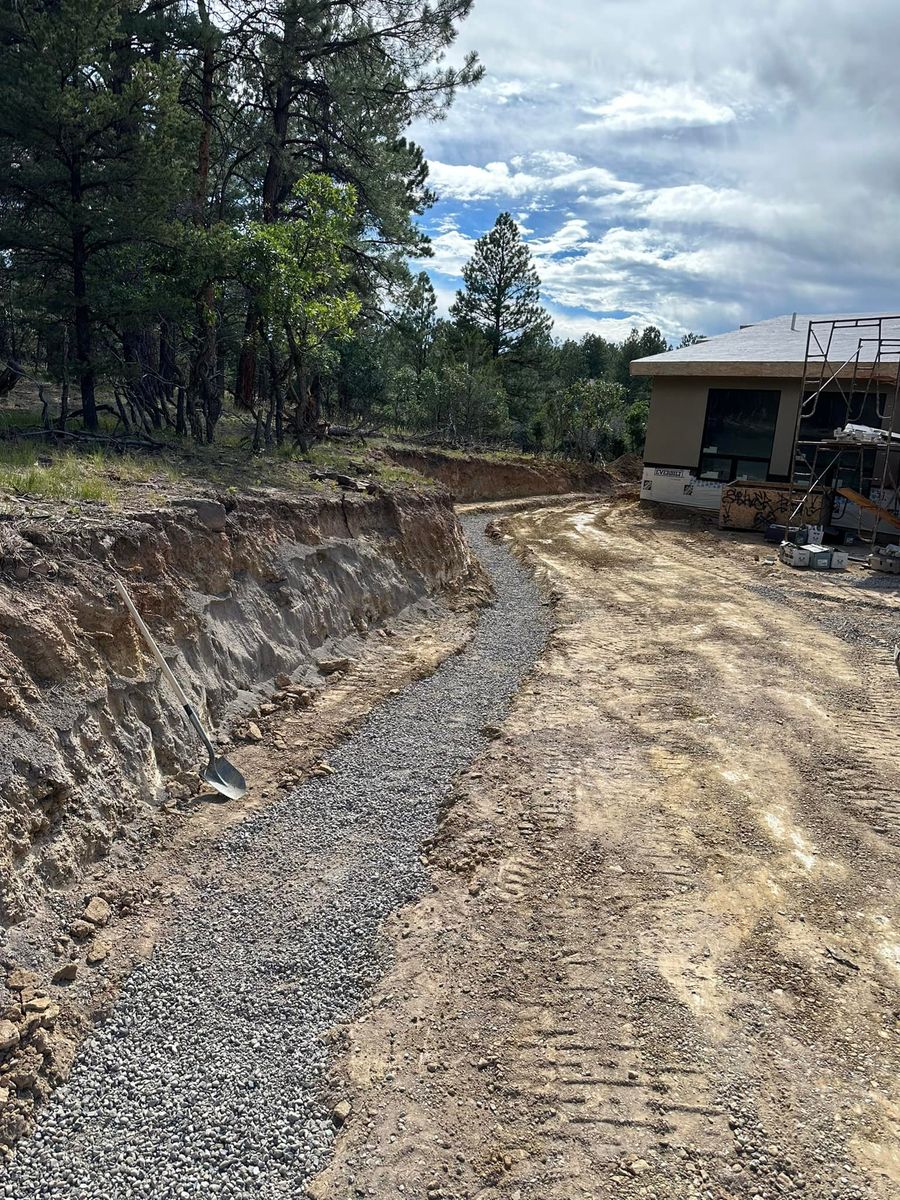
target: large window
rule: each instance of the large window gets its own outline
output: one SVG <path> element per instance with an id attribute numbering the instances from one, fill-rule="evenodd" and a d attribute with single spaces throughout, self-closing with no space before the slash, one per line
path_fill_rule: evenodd
<path id="1" fill-rule="evenodd" d="M 766 479 L 768 475 L 781 392 L 774 390 L 733 389 L 710 389 L 698 473 L 701 479 L 728 482 L 737 479 Z"/>

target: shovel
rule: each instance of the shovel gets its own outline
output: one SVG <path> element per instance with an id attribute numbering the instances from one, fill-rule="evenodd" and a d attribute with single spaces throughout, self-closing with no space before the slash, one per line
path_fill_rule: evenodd
<path id="1" fill-rule="evenodd" d="M 216 757 L 213 745 L 204 729 L 194 708 L 170 669 L 122 582 L 117 576 L 114 581 L 117 589 L 166 679 L 176 694 L 190 723 L 203 743 L 209 755 L 208 765 L 201 773 L 202 779 L 217 791 L 230 799 L 238 799 L 246 793 L 247 785 L 243 775 L 224 757 Z"/>

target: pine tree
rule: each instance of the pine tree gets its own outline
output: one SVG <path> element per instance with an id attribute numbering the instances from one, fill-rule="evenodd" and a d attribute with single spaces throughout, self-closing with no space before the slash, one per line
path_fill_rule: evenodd
<path id="1" fill-rule="evenodd" d="M 251 141 L 264 150 L 252 199 L 265 223 L 277 222 L 297 177 L 316 172 L 353 187 L 357 198 L 355 235 L 344 248 L 353 265 L 352 285 L 363 299 L 377 305 L 385 291 L 408 275 L 405 259 L 426 253 L 427 240 L 413 219 L 435 200 L 427 185 L 428 168 L 421 148 L 404 136 L 411 121 L 439 117 L 448 109 L 457 88 L 475 83 L 482 74 L 475 55 L 467 55 L 459 67 L 447 67 L 442 60 L 457 34 L 457 23 L 467 16 L 473 0 L 345 0 L 279 0 L 264 12 L 257 37 L 257 51 L 248 61 L 248 86 L 261 120 Z M 258 311 L 251 295 L 234 391 L 241 405 L 251 407 L 257 383 Z"/>
<path id="2" fill-rule="evenodd" d="M 97 329 L 121 308 L 121 283 L 129 271 L 141 275 L 134 247 L 145 241 L 160 241 L 160 231 L 180 182 L 177 146 L 183 114 L 177 103 L 177 81 L 166 58 L 141 45 L 136 30 L 127 26 L 129 10 L 116 0 L 62 0 L 55 4 L 4 5 L 0 13 L 0 242 L 20 272 L 40 280 L 47 327 L 56 326 L 59 345 L 72 346 L 85 426 L 96 429 Z M 128 251 L 129 263 L 122 265 L 122 250 Z"/>
<path id="3" fill-rule="evenodd" d="M 620 344 L 616 376 L 618 381 L 625 388 L 628 395 L 632 400 L 649 399 L 650 389 L 650 378 L 630 375 L 630 363 L 636 359 L 666 352 L 670 347 L 658 328 L 651 325 L 640 330 L 633 328 L 626 339 Z"/>
<path id="4" fill-rule="evenodd" d="M 499 215 L 493 228 L 476 242 L 473 256 L 463 269 L 465 290 L 459 292 L 450 313 L 461 326 L 476 327 L 482 331 L 491 349 L 492 356 L 496 358 L 530 340 L 538 340 L 548 335 L 552 324 L 550 317 L 540 305 L 540 280 L 527 247 L 511 214 L 504 212 Z"/>
<path id="5" fill-rule="evenodd" d="M 414 281 L 397 319 L 397 329 L 405 358 L 418 378 L 427 367 L 429 353 L 435 336 L 437 324 L 437 302 L 433 286 L 426 272 L 421 272 Z"/>

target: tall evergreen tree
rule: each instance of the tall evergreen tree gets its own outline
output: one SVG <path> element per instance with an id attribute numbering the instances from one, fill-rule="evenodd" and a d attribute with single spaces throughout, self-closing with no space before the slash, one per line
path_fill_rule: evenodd
<path id="1" fill-rule="evenodd" d="M 540 280 L 529 251 L 511 214 L 504 212 L 499 215 L 493 228 L 476 242 L 473 256 L 463 269 L 465 289 L 458 292 L 450 313 L 459 324 L 480 329 L 487 341 L 494 359 L 521 345 L 525 341 L 547 337 L 552 324 L 549 314 L 540 306 Z"/>
<path id="2" fill-rule="evenodd" d="M 111 285 L 136 271 L 136 247 L 162 240 L 164 223 L 180 187 L 177 141 L 182 112 L 177 102 L 177 77 L 168 58 L 142 42 L 135 11 L 115 0 L 61 0 L 57 3 L 3 4 L 0 14 L 0 246 L 11 252 L 17 268 L 41 280 L 48 320 L 73 330 L 72 355 L 80 388 L 84 425 L 96 429 L 97 327 L 120 307 L 122 292 Z M 137 270 L 132 287 L 141 287 Z M 56 340 L 66 347 L 68 336 Z"/>
<path id="3" fill-rule="evenodd" d="M 650 389 L 650 378 L 630 375 L 630 363 L 636 359 L 650 356 L 668 351 L 670 347 L 658 328 L 651 325 L 639 330 L 634 327 L 619 348 L 618 361 L 616 374 L 618 382 L 625 388 L 627 394 L 631 400 L 645 399 L 649 401 Z"/>
<path id="4" fill-rule="evenodd" d="M 418 378 L 426 368 L 430 349 L 435 337 L 437 325 L 437 302 L 433 286 L 426 272 L 421 272 L 414 281 L 397 319 L 397 329 L 404 355 Z"/>
<path id="5" fill-rule="evenodd" d="M 404 136 L 414 118 L 441 116 L 452 101 L 456 89 L 480 79 L 481 69 L 471 54 L 458 69 L 441 64 L 443 53 L 456 37 L 456 24 L 469 13 L 473 0 L 345 0 L 280 0 L 260 18 L 256 53 L 248 59 L 248 86 L 258 118 L 256 141 L 264 150 L 252 199 L 265 223 L 278 221 L 296 178 L 315 171 L 353 187 L 357 202 L 355 234 L 344 250 L 354 263 L 353 284 L 363 301 L 375 302 L 379 289 L 398 283 L 406 274 L 405 257 L 424 253 L 428 243 L 412 219 L 434 201 L 427 185 L 427 166 L 421 149 Z M 258 385 L 260 318 L 255 296 L 250 296 L 234 392 L 239 404 L 251 407 Z"/>

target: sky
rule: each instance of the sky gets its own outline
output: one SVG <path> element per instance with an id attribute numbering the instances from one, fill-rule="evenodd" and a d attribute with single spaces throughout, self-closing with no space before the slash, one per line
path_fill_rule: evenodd
<path id="1" fill-rule="evenodd" d="M 899 0 L 596 0 L 476 0 L 449 60 L 475 49 L 487 70 L 482 84 L 459 95 L 445 121 L 414 127 L 413 136 L 425 149 L 439 201 L 422 221 L 433 240 L 434 257 L 425 263 L 444 309 L 451 301 L 475 241 L 504 209 L 512 212 L 532 250 L 558 338 L 594 332 L 620 340 L 632 326 L 657 325 L 671 341 L 688 330 L 709 335 L 782 313 L 900 311 L 900 72 L 896 64 L 900 32 Z"/>

